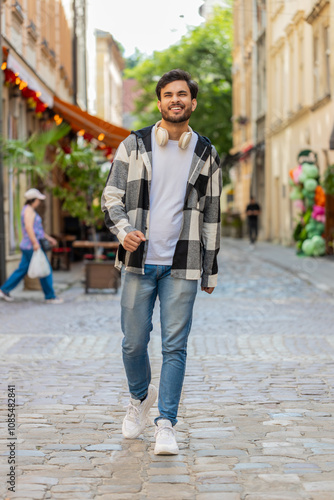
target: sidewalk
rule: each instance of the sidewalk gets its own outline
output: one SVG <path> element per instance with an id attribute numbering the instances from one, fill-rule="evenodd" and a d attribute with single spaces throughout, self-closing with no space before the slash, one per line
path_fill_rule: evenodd
<path id="1" fill-rule="evenodd" d="M 261 261 L 270 263 L 291 273 L 295 276 L 325 292 L 334 295 L 334 256 L 316 257 L 298 257 L 294 248 L 290 247 L 286 247 L 263 241 L 258 242 L 253 250 L 250 247 L 247 239 L 223 238 L 221 243 L 222 247 L 233 248 L 246 253 L 252 253 L 252 257 Z M 53 271 L 54 287 L 57 295 L 76 296 L 84 291 L 85 275 L 85 266 L 84 262 L 76 262 L 71 264 L 71 271 Z M 11 294 L 15 299 L 39 301 L 44 299 L 41 291 L 32 291 L 23 289 L 23 282 Z"/>
<path id="2" fill-rule="evenodd" d="M 283 246 L 261 241 L 256 244 L 254 250 L 251 249 L 248 240 L 242 239 L 222 238 L 222 246 L 235 247 L 244 252 L 248 253 L 252 252 L 252 256 L 261 260 L 272 264 L 292 273 L 292 274 L 324 291 L 334 295 L 334 256 L 314 257 L 303 257 L 297 256 L 295 248 Z"/>
<path id="3" fill-rule="evenodd" d="M 212 296 L 200 291 L 196 299 L 192 329 L 188 341 L 187 368 L 176 430 L 180 451 L 178 456 L 154 456 L 154 420 L 158 413 L 156 402 L 150 413 L 151 421 L 137 440 L 124 439 L 121 430 L 129 395 L 121 356 L 120 293 L 85 293 L 82 263 L 74 264 L 70 272 L 54 272 L 56 291 L 66 300 L 58 306 L 44 304 L 43 293 L 15 290 L 16 302 L 0 302 L 0 498 L 15 500 L 334 500 L 334 371 L 333 298 L 332 293 L 333 261 L 325 259 L 298 259 L 292 249 L 261 243 L 251 252 L 246 241 L 223 239 L 219 260 L 218 284 Z M 9 492 L 6 483 L 9 472 L 9 443 L 8 386 L 15 388 L 16 417 L 15 438 L 16 467 L 15 474 L 16 493 Z M 161 342 L 159 308 L 154 313 L 149 351 L 152 369 L 152 383 L 158 387 L 161 363 Z"/>

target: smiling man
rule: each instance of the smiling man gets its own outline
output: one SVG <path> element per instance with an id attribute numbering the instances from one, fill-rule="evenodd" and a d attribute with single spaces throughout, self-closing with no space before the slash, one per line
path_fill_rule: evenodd
<path id="1" fill-rule="evenodd" d="M 123 334 L 122 351 L 131 400 L 122 427 L 123 436 L 130 439 L 138 437 L 145 428 L 149 411 L 157 398 L 157 390 L 151 383 L 151 373 L 148 350 L 155 301 L 159 296 L 163 361 L 161 370 L 158 403 L 159 414 L 155 420 L 155 454 L 178 454 L 178 447 L 174 432 L 185 372 L 188 336 L 191 328 L 193 307 L 200 279 L 202 291 L 211 294 L 217 283 L 217 258 L 220 242 L 220 208 L 221 176 L 218 154 L 208 139 L 189 128 L 189 120 L 197 105 L 198 84 L 184 71 L 177 69 L 164 74 L 156 86 L 161 121 L 146 128 L 134 132 L 120 144 L 114 159 L 102 197 L 102 206 L 107 227 L 119 238 L 120 244 L 115 266 L 120 269 L 124 265 L 124 278 L 121 302 L 121 321 Z"/>

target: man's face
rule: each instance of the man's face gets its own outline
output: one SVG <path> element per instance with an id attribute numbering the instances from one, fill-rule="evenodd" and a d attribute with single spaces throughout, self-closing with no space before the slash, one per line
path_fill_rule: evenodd
<path id="1" fill-rule="evenodd" d="M 161 90 L 161 96 L 158 102 L 158 107 L 163 119 L 167 122 L 174 123 L 180 123 L 188 121 L 193 111 L 196 109 L 197 103 L 196 99 L 192 99 L 190 91 L 186 81 L 178 80 L 168 84 L 163 88 Z"/>

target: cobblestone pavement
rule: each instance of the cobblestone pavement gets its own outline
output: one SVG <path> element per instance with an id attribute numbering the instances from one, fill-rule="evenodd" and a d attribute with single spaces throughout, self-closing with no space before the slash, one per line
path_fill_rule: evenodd
<path id="1" fill-rule="evenodd" d="M 120 354 L 119 295 L 84 294 L 80 284 L 62 292 L 66 302 L 60 306 L 45 305 L 36 301 L 0 302 L 0 333 L 2 402 L 0 474 L 5 478 L 9 471 L 7 421 L 7 383 L 15 384 L 18 403 L 16 494 L 8 493 L 5 480 L 0 483 L 0 498 L 83 500 L 132 500 L 161 499 L 184 500 L 334 500 L 334 363 L 333 296 L 279 267 L 262 259 L 244 245 L 226 240 L 220 256 L 221 270 L 219 285 L 211 297 L 200 292 L 197 298 L 192 332 L 189 340 L 188 363 L 177 429 L 180 454 L 174 457 L 153 456 L 153 425 L 137 440 L 122 439 L 121 426 L 128 397 Z M 158 383 L 160 361 L 159 316 L 156 312 L 150 352 L 153 368 L 153 382 Z M 157 413 L 156 405 L 152 410 L 152 420 Z"/>

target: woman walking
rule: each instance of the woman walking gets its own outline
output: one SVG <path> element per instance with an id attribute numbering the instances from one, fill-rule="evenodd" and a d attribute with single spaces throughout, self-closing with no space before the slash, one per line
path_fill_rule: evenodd
<path id="1" fill-rule="evenodd" d="M 21 213 L 21 221 L 23 237 L 20 245 L 20 249 L 22 253 L 22 257 L 19 266 L 11 275 L 4 284 L 0 287 L 0 298 L 10 303 L 14 300 L 9 293 L 18 285 L 28 272 L 29 265 L 34 251 L 41 247 L 40 240 L 44 238 L 48 240 L 53 247 L 58 242 L 53 238 L 45 233 L 42 224 L 42 220 L 40 216 L 35 210 L 46 197 L 38 189 L 32 188 L 25 193 L 25 204 Z M 52 269 L 50 264 L 50 274 L 44 278 L 40 278 L 40 282 L 45 296 L 46 303 L 53 304 L 60 304 L 64 300 L 56 297 L 53 285 Z"/>

